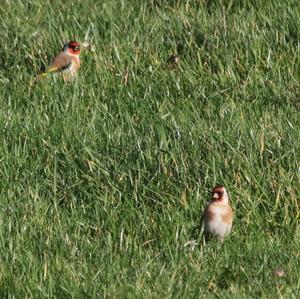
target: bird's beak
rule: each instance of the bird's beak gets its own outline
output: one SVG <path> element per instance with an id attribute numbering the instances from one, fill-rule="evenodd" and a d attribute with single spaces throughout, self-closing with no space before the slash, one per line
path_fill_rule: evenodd
<path id="1" fill-rule="evenodd" d="M 212 197 L 214 199 L 219 199 L 219 197 L 218 193 L 214 193 Z"/>

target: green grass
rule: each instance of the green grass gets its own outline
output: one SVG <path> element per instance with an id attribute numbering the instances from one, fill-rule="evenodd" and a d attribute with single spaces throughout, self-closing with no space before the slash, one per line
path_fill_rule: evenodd
<path id="1" fill-rule="evenodd" d="M 299 84 L 300 76 L 300 1 L 42 1 L 3 0 L 0 9 L 1 28 L 0 67 L 0 294 L 1 298 L 280 298 L 300 298 L 300 116 Z M 219 182 L 227 186 L 235 213 L 233 233 L 223 245 L 214 242 L 190 252 L 183 245 L 191 238 L 210 195 L 210 189 Z M 45 67 L 67 39 L 86 40 L 96 45 L 96 52 L 83 51 L 79 76 L 74 84 L 64 84 L 60 77 L 51 76 L 30 88 L 30 83 L 41 68 Z M 181 59 L 178 69 L 170 69 L 165 61 L 175 51 Z M 284 278 L 275 277 L 274 272 L 279 266 L 285 270 Z M 127 71 L 129 80 L 125 86 L 123 78 Z"/>

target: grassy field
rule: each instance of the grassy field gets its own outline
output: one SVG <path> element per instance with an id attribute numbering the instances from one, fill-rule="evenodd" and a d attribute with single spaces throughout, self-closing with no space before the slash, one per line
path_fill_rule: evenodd
<path id="1" fill-rule="evenodd" d="M 300 89 L 300 1 L 107 1 L 78 1 L 2 0 L 0 8 L 1 29 L 0 38 L 0 286 L 0 298 L 299 298 L 300 294 Z M 223 245 L 215 241 L 191 251 L 183 245 L 193 238 L 202 211 L 210 197 L 210 189 L 217 184 L 224 184 L 229 192 L 235 213 L 233 232 Z M 83 51 L 79 78 L 72 84 L 65 84 L 59 76 L 50 76 L 29 88 L 32 80 L 50 61 L 68 38 L 95 44 L 96 51 Z M 180 56 L 179 67 L 171 67 L 165 62 L 173 52 Z M 275 269 L 284 269 L 283 278 L 274 275 Z"/>

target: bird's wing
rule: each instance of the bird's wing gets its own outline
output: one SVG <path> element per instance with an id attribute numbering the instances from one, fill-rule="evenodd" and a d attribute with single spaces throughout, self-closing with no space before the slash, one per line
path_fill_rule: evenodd
<path id="1" fill-rule="evenodd" d="M 63 70 L 67 68 L 71 65 L 72 61 L 71 57 L 65 53 L 63 52 L 62 52 L 55 56 L 50 66 L 47 71 L 47 73 L 52 72 L 54 72 Z"/>

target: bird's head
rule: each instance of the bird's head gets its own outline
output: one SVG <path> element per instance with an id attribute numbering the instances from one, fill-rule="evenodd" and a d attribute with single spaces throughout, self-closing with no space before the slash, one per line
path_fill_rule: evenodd
<path id="1" fill-rule="evenodd" d="M 218 185 L 220 186 L 215 186 L 212 191 L 212 201 L 215 202 L 226 204 L 229 202 L 229 197 L 227 192 L 224 186 Z"/>
<path id="2" fill-rule="evenodd" d="M 64 46 L 63 51 L 66 53 L 77 56 L 78 55 L 79 55 L 81 50 L 80 49 L 80 43 L 75 41 L 68 41 L 70 42 L 66 42 L 66 44 Z"/>

